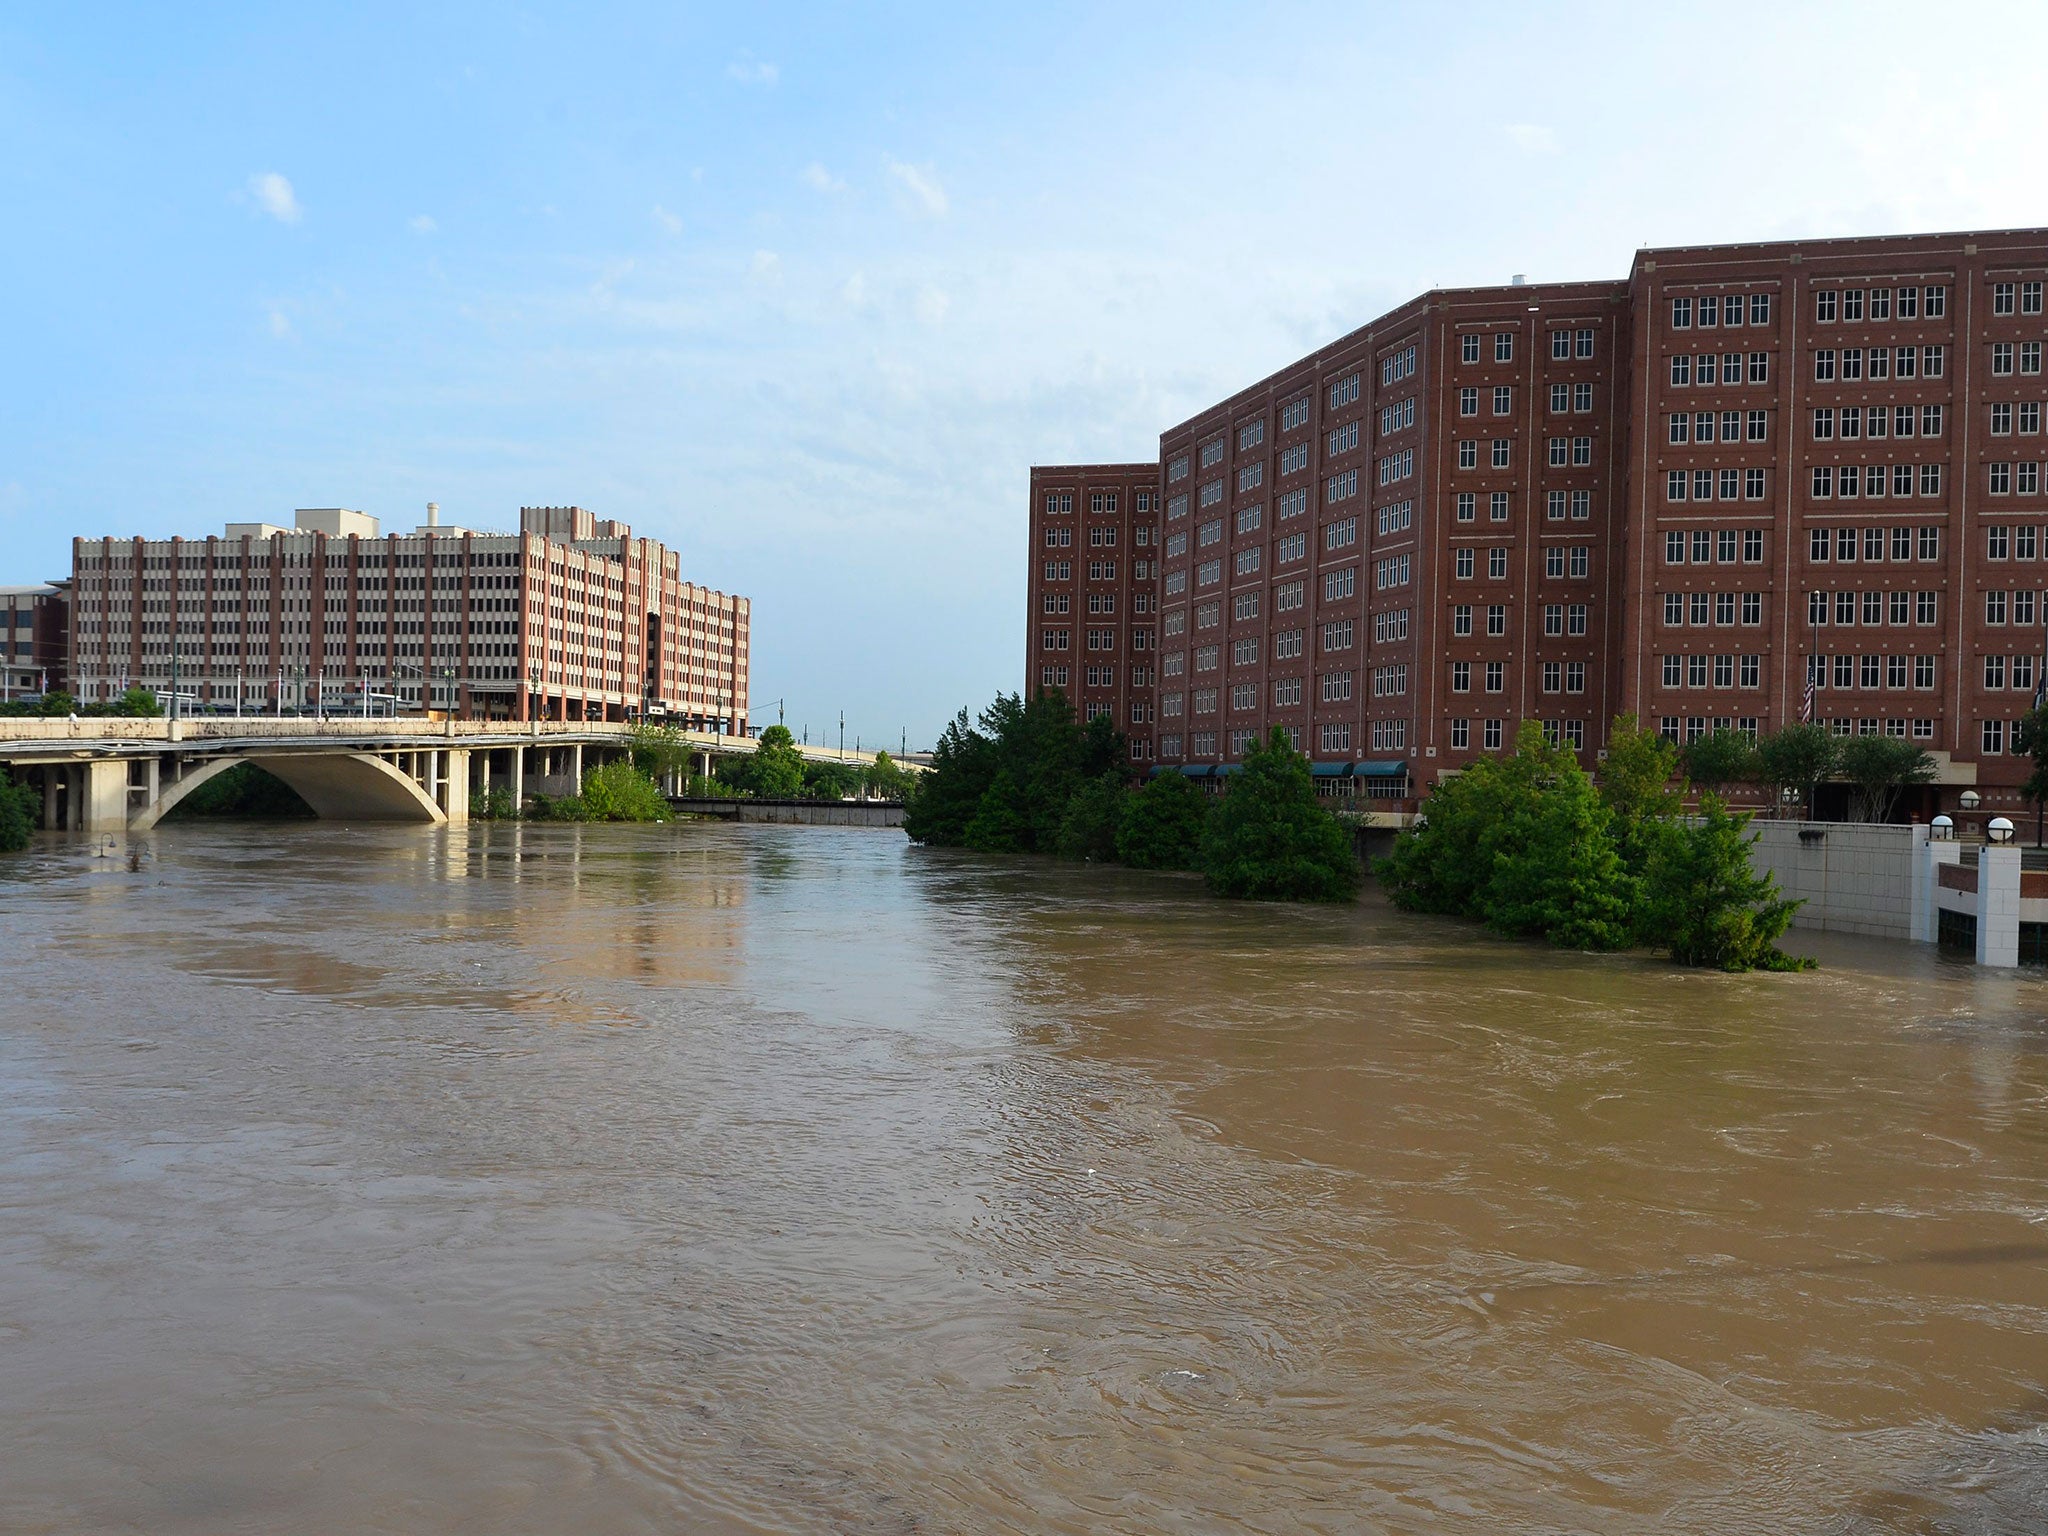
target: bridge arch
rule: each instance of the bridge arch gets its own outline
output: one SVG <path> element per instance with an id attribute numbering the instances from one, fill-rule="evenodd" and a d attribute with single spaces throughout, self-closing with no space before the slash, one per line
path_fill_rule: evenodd
<path id="1" fill-rule="evenodd" d="M 147 831 L 197 787 L 241 762 L 251 762 L 289 785 L 321 819 L 431 823 L 445 822 L 447 816 L 417 782 L 384 759 L 368 753 L 243 753 L 218 756 L 190 768 L 176 783 L 163 786 L 155 802 L 134 812 L 129 821 L 130 832 Z"/>

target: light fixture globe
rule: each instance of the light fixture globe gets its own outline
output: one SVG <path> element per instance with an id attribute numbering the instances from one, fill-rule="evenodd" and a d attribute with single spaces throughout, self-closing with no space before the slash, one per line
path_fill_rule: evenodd
<path id="1" fill-rule="evenodd" d="M 1952 818 L 1945 814 L 1937 814 L 1930 823 L 1930 835 L 1933 840 L 1942 841 L 1954 840 L 1954 824 Z"/>
<path id="2" fill-rule="evenodd" d="M 2014 825 L 2010 819 L 2003 816 L 1998 816 L 1991 819 L 1987 827 L 1987 837 L 1990 842 L 2001 845 L 2011 842 L 2015 833 Z"/>
<path id="3" fill-rule="evenodd" d="M 1982 802 L 1982 796 L 1973 789 L 1964 789 L 1959 796 L 1959 806 L 1966 811 L 1972 811 L 1978 808 Z"/>

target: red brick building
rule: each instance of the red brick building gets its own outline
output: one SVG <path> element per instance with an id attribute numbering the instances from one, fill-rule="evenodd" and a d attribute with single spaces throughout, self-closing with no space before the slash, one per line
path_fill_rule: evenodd
<path id="1" fill-rule="evenodd" d="M 1061 688 L 1083 718 L 1105 712 L 1131 737 L 1134 760 L 1152 761 L 1155 717 L 1159 501 L 1156 463 L 1035 468 L 1031 473 L 1031 562 L 1027 646 L 1027 689 Z"/>
<path id="2" fill-rule="evenodd" d="M 2016 803 L 2010 726 L 2041 682 L 2048 518 L 2042 483 L 2048 230 L 1641 251 L 1626 281 L 1439 291 L 1424 295 L 1161 434 L 1156 760 L 1210 770 L 1236 761 L 1252 733 L 1284 725 L 1335 790 L 1413 801 L 1441 771 L 1508 744 L 1529 718 L 1594 764 L 1614 715 L 1629 711 L 1681 741 L 1721 725 L 1766 732 L 1810 715 L 1843 734 L 1889 732 L 1934 750 L 1950 791 L 1977 782 L 1990 805 Z M 1061 471 L 1033 470 L 1033 507 Z"/>

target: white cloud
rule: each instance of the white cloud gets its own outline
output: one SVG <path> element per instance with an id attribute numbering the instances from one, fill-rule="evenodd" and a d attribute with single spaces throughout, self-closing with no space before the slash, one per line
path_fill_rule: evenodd
<path id="1" fill-rule="evenodd" d="M 753 255 L 750 266 L 751 275 L 757 280 L 772 282 L 779 279 L 781 268 L 780 258 L 775 252 L 766 250 L 756 250 Z"/>
<path id="2" fill-rule="evenodd" d="M 843 179 L 836 178 L 821 164 L 814 161 L 803 169 L 802 177 L 809 186 L 822 193 L 837 193 L 845 190 L 846 184 Z"/>
<path id="3" fill-rule="evenodd" d="M 683 230 L 683 220 L 658 204 L 651 209 L 651 218 L 669 235 L 679 235 Z"/>
<path id="4" fill-rule="evenodd" d="M 1549 126 L 1520 123 L 1506 125 L 1505 132 L 1513 144 L 1524 152 L 1534 154 L 1554 154 L 1558 147 L 1555 133 Z"/>
<path id="5" fill-rule="evenodd" d="M 413 217 L 409 222 L 409 227 L 416 233 L 423 235 L 435 233 L 438 228 L 437 221 L 429 215 L 421 214 Z"/>
<path id="6" fill-rule="evenodd" d="M 269 310 L 267 321 L 269 333 L 275 340 L 286 341 L 295 339 L 295 333 L 288 317 L 279 308 L 273 307 Z"/>
<path id="7" fill-rule="evenodd" d="M 855 272 L 846 281 L 841 290 L 842 297 L 849 306 L 856 308 L 864 307 L 868 298 L 866 281 L 863 273 Z"/>
<path id="8" fill-rule="evenodd" d="M 915 302 L 915 313 L 924 324 L 935 326 L 943 322 L 951 307 L 951 298 L 945 291 L 933 285 L 926 285 L 919 293 Z"/>
<path id="9" fill-rule="evenodd" d="M 301 219 L 302 209 L 291 183 L 284 175 L 274 172 L 267 172 L 250 176 L 247 189 L 262 210 L 283 223 L 296 223 Z"/>
<path id="10" fill-rule="evenodd" d="M 889 174 L 912 196 L 925 212 L 934 217 L 945 216 L 949 207 L 948 197 L 931 166 L 918 167 L 885 157 L 884 164 Z"/>
<path id="11" fill-rule="evenodd" d="M 743 84 L 773 87 L 779 79 L 779 68 L 771 62 L 755 60 L 750 54 L 743 53 L 726 66 L 726 73 L 729 78 Z"/>

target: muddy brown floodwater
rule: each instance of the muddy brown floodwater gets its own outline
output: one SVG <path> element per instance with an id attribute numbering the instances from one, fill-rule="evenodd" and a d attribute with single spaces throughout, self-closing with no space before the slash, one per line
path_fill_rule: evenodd
<path id="1" fill-rule="evenodd" d="M 1809 937 L 1826 969 L 1800 977 L 1719 977 L 1629 958 L 1561 955 L 1387 909 L 1285 910 L 1211 902 L 1190 881 L 918 850 L 893 833 L 769 827 L 372 829 L 183 824 L 99 857 L 61 840 L 0 863 L 0 1527 L 11 1533 L 1262 1532 L 2040 1532 L 2048 1518 L 2048 985 L 1899 946 Z"/>

